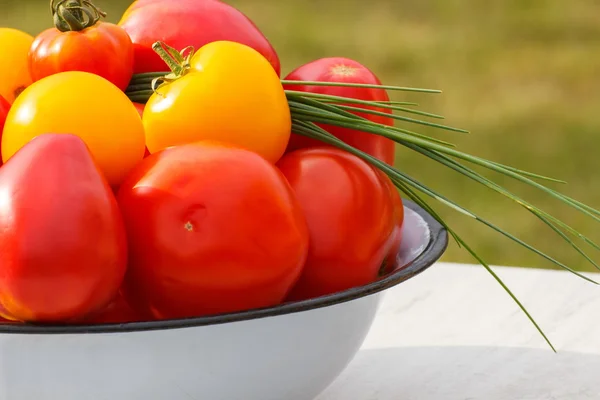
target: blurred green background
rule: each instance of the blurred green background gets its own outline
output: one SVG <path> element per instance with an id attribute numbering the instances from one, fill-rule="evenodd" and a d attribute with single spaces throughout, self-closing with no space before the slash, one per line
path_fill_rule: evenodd
<path id="1" fill-rule="evenodd" d="M 393 99 L 419 102 L 421 109 L 445 115 L 447 124 L 471 130 L 469 135 L 410 127 L 452 141 L 462 150 L 517 167 L 568 181 L 568 186 L 554 185 L 567 194 L 600 209 L 600 159 L 596 152 L 600 145 L 600 3 L 596 0 L 580 0 L 569 2 L 562 0 L 370 0 L 229 0 L 232 4 L 248 15 L 274 44 L 282 60 L 284 74 L 304 63 L 326 56 L 344 56 L 358 60 L 370 68 L 387 84 L 442 89 L 442 95 L 396 94 Z M 578 254 L 567 246 L 555 233 L 511 202 L 404 149 L 398 149 L 398 167 L 476 212 L 577 269 L 589 269 Z M 439 211 L 488 262 L 493 264 L 550 267 L 549 263 L 468 218 L 432 201 Z M 10 26 L 35 34 L 50 25 L 47 0 L 0 0 L 0 26 Z M 490 176 L 599 241 L 598 224 L 541 193 L 497 175 Z M 130 0 L 97 0 L 96 4 L 109 13 L 109 21 L 117 22 Z M 453 245 L 444 257 L 446 261 L 473 262 L 467 253 Z"/>

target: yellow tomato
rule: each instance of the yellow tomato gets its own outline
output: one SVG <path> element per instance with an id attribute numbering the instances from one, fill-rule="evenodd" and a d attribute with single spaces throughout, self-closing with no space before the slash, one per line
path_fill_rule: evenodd
<path id="1" fill-rule="evenodd" d="M 215 140 L 238 146 L 257 153 L 275 164 L 284 153 L 291 135 L 291 116 L 285 93 L 278 76 L 268 61 L 254 49 L 239 43 L 220 41 L 205 45 L 192 57 L 189 72 L 180 78 L 161 86 L 150 98 L 144 111 L 143 119 L 148 149 L 152 154 L 167 147 L 204 140 Z"/>
<path id="2" fill-rule="evenodd" d="M 32 83 L 29 71 L 28 60 L 28 53 L 34 40 L 32 36 L 24 32 L 15 29 L 7 28 L 0 28 L 0 78 L 0 95 L 6 99 L 9 103 L 13 103 L 17 95 L 24 89 Z"/>
<path id="3" fill-rule="evenodd" d="M 84 72 L 73 71 L 55 74 L 37 81 L 27 88 L 16 100 L 8 113 L 2 137 L 2 158 L 5 162 L 23 146 L 36 136 L 48 133 L 67 133 L 77 135 L 86 143 L 109 183 L 114 186 L 119 185 L 134 166 L 143 159 L 145 148 L 143 126 L 137 110 L 125 94 L 107 80 L 96 75 Z"/>

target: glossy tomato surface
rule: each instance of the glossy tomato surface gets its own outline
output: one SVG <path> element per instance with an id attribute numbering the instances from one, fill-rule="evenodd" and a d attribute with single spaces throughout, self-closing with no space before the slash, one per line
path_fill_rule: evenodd
<path id="1" fill-rule="evenodd" d="M 37 36 L 31 47 L 28 58 L 32 79 L 36 81 L 53 74 L 68 71 L 81 71 L 95 74 L 106 79 L 124 91 L 127 87 L 132 77 L 134 56 L 133 45 L 127 33 L 117 25 L 103 22 L 99 22 L 94 25 L 81 31 L 72 31 L 62 32 L 55 28 L 51 28 L 44 31 Z"/>
<path id="2" fill-rule="evenodd" d="M 263 56 L 248 46 L 229 41 L 218 41 L 204 46 L 192 57 L 190 70 L 185 76 L 159 87 L 147 102 L 143 115 L 147 149 L 153 153 L 168 147 L 204 140 L 218 140 L 256 152 L 273 163 L 280 159 L 287 147 L 291 132 L 291 118 L 289 106 L 280 80 Z"/>
<path id="3" fill-rule="evenodd" d="M 310 246 L 307 261 L 302 275 L 289 300 L 301 300 L 330 294 L 370 283 L 377 279 L 379 271 L 389 250 L 390 240 L 394 227 L 394 206 L 387 186 L 380 178 L 378 172 L 359 158 L 337 149 L 325 147 L 298 150 L 285 155 L 277 165 L 284 174 L 292 187 L 306 217 L 310 235 Z"/>
<path id="4" fill-rule="evenodd" d="M 167 319 L 199 316 L 245 310 L 276 305 L 283 301 L 301 273 L 308 249 L 308 230 L 301 209 L 283 175 L 271 164 L 253 152 L 217 143 L 201 142 L 169 148 L 146 158 L 120 188 L 118 199 L 127 226 L 130 250 L 130 264 L 123 293 L 135 309 L 159 319 Z"/>
<path id="5" fill-rule="evenodd" d="M 7 28 L 0 28 L 0 77 L 0 96 L 4 97 L 8 102 L 12 104 L 16 98 L 25 88 L 29 86 L 32 82 L 28 66 L 28 53 L 34 39 L 34 37 L 24 32 L 15 29 Z"/>
<path id="6" fill-rule="evenodd" d="M 48 134 L 35 138 L 24 147 L 0 169 L 0 192 L 3 200 L 0 205 L 0 314 L 9 319 L 31 322 L 69 322 L 82 319 L 89 314 L 106 307 L 116 295 L 122 283 L 126 268 L 127 252 L 125 229 L 116 200 L 83 141 L 74 135 Z"/>
<path id="7" fill-rule="evenodd" d="M 178 50 L 191 46 L 198 49 L 209 43 L 217 41 L 233 41 L 252 47 L 265 57 L 279 76 L 281 68 L 277 53 L 268 40 L 248 17 L 232 6 L 220 1 L 210 0 L 139 0 L 134 2 L 124 14 L 119 24 L 128 32 L 134 44 L 135 54 L 135 73 L 154 72 L 160 72 L 169 70 L 165 64 L 152 49 L 152 45 L 158 40 L 162 41 Z"/>
<path id="8" fill-rule="evenodd" d="M 361 64 L 353 60 L 345 58 L 323 58 L 304 65 L 291 72 L 285 79 L 295 81 L 309 81 L 339 83 L 349 83 L 381 85 L 380 81 L 374 73 Z M 395 154 L 395 143 L 390 139 L 369 133 L 335 126 L 325 125 L 323 128 L 348 144 L 373 156 L 393 166 Z M 384 89 L 300 85 L 293 84 L 283 86 L 288 90 L 315 93 L 368 101 L 390 101 L 387 93 Z M 287 151 L 292 151 L 300 148 L 322 146 L 323 142 L 293 134 Z M 392 118 L 360 112 L 350 111 L 355 114 L 384 125 L 393 126 L 395 122 Z M 346 104 L 346 105 L 390 114 L 391 110 L 378 107 L 373 107 L 357 104 Z"/>
<path id="9" fill-rule="evenodd" d="M 109 183 L 114 186 L 118 186 L 135 165 L 143 159 L 145 144 L 143 124 L 135 107 L 125 94 L 104 78 L 86 72 L 70 71 L 52 75 L 34 83 L 21 94 L 12 106 L 7 117 L 2 138 L 2 157 L 5 162 L 34 137 L 48 133 L 69 133 L 81 137 L 87 145 Z M 94 95 L 89 97 L 88 92 Z"/>

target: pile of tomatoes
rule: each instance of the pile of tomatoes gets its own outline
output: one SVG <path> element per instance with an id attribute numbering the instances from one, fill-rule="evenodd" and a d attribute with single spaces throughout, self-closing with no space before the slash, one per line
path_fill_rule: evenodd
<path id="1" fill-rule="evenodd" d="M 13 323 L 50 323 L 73 324 L 118 323 L 204 316 L 272 306 L 326 295 L 370 283 L 391 269 L 402 240 L 403 204 L 395 186 L 385 174 L 349 153 L 291 133 L 291 116 L 284 89 L 327 94 L 365 100 L 390 101 L 384 89 L 295 85 L 285 89 L 280 79 L 280 61 L 272 46 L 255 25 L 238 10 L 218 0 L 135 0 L 117 25 L 103 22 L 104 13 L 87 0 L 57 0 L 52 5 L 54 26 L 34 37 L 14 29 L 0 28 L 0 58 L 12 67 L 0 82 L 0 120 L 2 165 L 0 169 L 0 316 Z M 380 84 L 376 76 L 359 62 L 340 58 L 325 58 L 301 66 L 287 76 L 287 80 Z M 337 137 L 389 164 L 394 160 L 394 142 L 381 137 L 347 129 L 322 126 Z M 174 72 L 160 81 L 146 104 L 135 103 L 125 94 L 134 74 L 169 70 Z M 393 119 L 371 114 L 362 115 L 380 124 L 393 125 Z"/>

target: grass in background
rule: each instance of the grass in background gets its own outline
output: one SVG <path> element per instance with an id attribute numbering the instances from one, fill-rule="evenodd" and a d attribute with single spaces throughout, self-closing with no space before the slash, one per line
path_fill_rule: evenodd
<path id="1" fill-rule="evenodd" d="M 297 66 L 321 57 L 342 56 L 356 59 L 370 68 L 387 84 L 442 89 L 443 95 L 404 94 L 393 99 L 419 102 L 422 109 L 447 116 L 447 124 L 471 130 L 468 136 L 450 133 L 442 134 L 463 150 L 517 167 L 568 181 L 562 191 L 596 208 L 600 207 L 600 157 L 595 153 L 600 147 L 600 46 L 600 3 L 595 0 L 581 0 L 567 4 L 561 0 L 425 0 L 418 2 L 406 0 L 228 0 L 252 19 L 269 38 L 279 52 L 285 74 Z M 509 201 L 400 147 L 397 158 L 397 166 L 470 208 L 578 270 L 584 265 L 579 255 L 569 248 L 550 229 Z M 494 264 L 548 267 L 548 263 L 459 214 L 432 202 L 451 226 L 455 226 L 485 260 Z M 0 0 L 0 26 L 11 26 L 34 34 L 50 25 L 47 0 Z M 526 198 L 586 233 L 593 239 L 600 240 L 599 225 L 553 200 L 521 185 L 509 183 L 501 176 L 493 177 L 515 190 L 524 190 Z M 96 4 L 109 13 L 108 21 L 117 21 L 130 1 L 124 0 L 95 0 Z M 443 259 L 447 261 L 473 262 L 466 253 L 452 245 Z M 441 133 L 423 130 L 440 138 Z"/>

